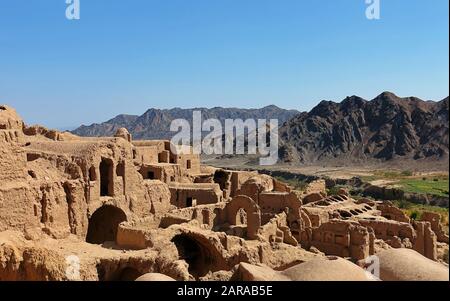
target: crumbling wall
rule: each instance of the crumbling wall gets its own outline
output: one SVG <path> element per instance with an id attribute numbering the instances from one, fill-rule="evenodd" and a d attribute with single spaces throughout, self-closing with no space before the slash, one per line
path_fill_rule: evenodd
<path id="1" fill-rule="evenodd" d="M 35 187 L 36 191 L 36 199 L 34 207 L 35 210 L 38 214 L 43 231 L 55 238 L 63 238 L 68 236 L 71 232 L 69 218 L 69 208 L 64 187 L 59 181 L 54 183 L 42 183 L 39 187 Z"/>
<path id="2" fill-rule="evenodd" d="M 325 198 L 326 196 L 325 194 L 317 192 L 312 192 L 314 193 L 307 194 L 302 196 L 302 200 L 305 205 L 311 203 L 319 201 Z"/>
<path id="3" fill-rule="evenodd" d="M 329 221 L 330 219 L 328 212 L 325 211 L 319 208 L 309 207 L 302 207 L 303 212 L 307 215 L 311 223 L 311 226 L 315 228 L 319 227 L 320 225 Z"/>
<path id="4" fill-rule="evenodd" d="M 373 229 L 375 235 L 377 239 L 381 239 L 383 240 L 393 247 L 398 248 L 402 247 L 411 248 L 414 241 L 416 241 L 417 237 L 416 233 L 412 225 L 408 223 L 399 222 L 391 220 L 372 220 L 362 219 L 358 221 L 361 225 Z"/>
<path id="5" fill-rule="evenodd" d="M 290 186 L 282 182 L 275 179 L 273 179 L 274 186 L 273 190 L 279 192 L 291 192 L 292 190 Z"/>
<path id="6" fill-rule="evenodd" d="M 78 236 L 79 238 L 84 240 L 87 234 L 88 228 L 88 218 L 86 213 L 88 212 L 88 207 L 86 199 L 86 188 L 84 183 L 80 180 L 68 180 L 63 185 L 66 199 L 68 206 L 68 220 L 70 229 L 70 233 Z"/>
<path id="7" fill-rule="evenodd" d="M 144 179 L 159 180 L 165 183 L 177 182 L 181 182 L 184 180 L 188 180 L 180 165 L 176 164 L 159 164 L 145 165 L 145 164 L 141 166 L 140 171 L 141 174 Z"/>
<path id="8" fill-rule="evenodd" d="M 258 236 L 264 240 L 268 241 L 272 243 L 285 243 L 290 245 L 297 246 L 299 241 L 295 238 L 292 234 L 289 228 L 288 223 L 288 215 L 284 212 L 279 214 L 274 217 L 267 223 L 260 228 Z"/>
<path id="9" fill-rule="evenodd" d="M 0 178 L 2 182 L 1 186 L 6 186 L 6 182 L 15 182 L 22 181 L 26 179 L 27 172 L 26 165 L 26 155 L 24 151 L 20 149 L 17 145 L 13 144 L 6 143 L 0 142 Z"/>
<path id="10" fill-rule="evenodd" d="M 259 196 L 262 192 L 266 192 L 273 191 L 274 185 L 273 178 L 269 176 L 265 175 L 258 175 L 250 178 L 246 181 L 236 193 L 236 195 L 243 195 L 247 196 L 252 199 L 257 203 L 259 202 Z"/>
<path id="11" fill-rule="evenodd" d="M 0 186 L 0 232 L 11 229 L 15 230 L 24 231 L 30 228 L 35 228 L 40 229 L 40 204 L 35 194 L 26 183 L 21 182 L 13 183 L 15 184 L 2 182 Z"/>
<path id="12" fill-rule="evenodd" d="M 419 253 L 432 260 L 437 261 L 437 239 L 436 234 L 432 231 L 430 222 L 413 222 L 414 229 L 416 230 L 416 239 L 413 243 L 413 249 Z"/>
<path id="13" fill-rule="evenodd" d="M 1 127 L 0 129 L 4 130 L 15 129 L 21 129 L 23 126 L 23 122 L 14 109 L 8 106 L 0 104 L 0 123 Z"/>
<path id="14" fill-rule="evenodd" d="M 139 165 L 146 164 L 154 164 L 159 163 L 158 151 L 158 147 L 156 146 L 138 146 L 134 148 L 133 154 L 133 158 L 135 162 Z"/>
<path id="15" fill-rule="evenodd" d="M 432 231 L 436 234 L 437 238 L 437 241 L 449 244 L 449 235 L 445 233 L 445 232 L 442 226 L 441 221 L 442 218 L 440 214 L 432 212 L 423 212 L 421 217 L 421 221 L 429 222 L 431 226 Z"/>
<path id="16" fill-rule="evenodd" d="M 180 165 L 187 173 L 192 174 L 199 174 L 200 172 L 200 160 L 199 155 L 193 154 L 181 154 L 183 155 L 178 155 L 176 158 L 175 163 Z"/>
<path id="17" fill-rule="evenodd" d="M 376 205 L 377 209 L 381 211 L 381 216 L 382 216 L 388 219 L 400 222 L 408 223 L 410 222 L 410 218 L 400 209 L 394 206 L 392 203 L 388 202 L 384 202 Z"/>
<path id="18" fill-rule="evenodd" d="M 250 239 L 256 239 L 259 230 L 261 226 L 261 212 L 260 208 L 255 201 L 247 196 L 242 195 L 238 195 L 231 200 L 225 207 L 228 224 L 233 225 L 237 225 L 237 216 L 239 209 L 243 209 L 247 215 L 247 237 Z"/>
<path id="19" fill-rule="evenodd" d="M 362 219 L 358 221 L 363 226 L 372 228 L 377 239 L 382 239 L 391 246 L 395 248 L 411 248 L 423 255 L 433 260 L 437 260 L 437 240 L 436 236 L 432 230 L 429 222 L 413 222 L 413 224 L 405 223 L 389 220 L 370 220 Z"/>
<path id="20" fill-rule="evenodd" d="M 198 205 L 214 204 L 222 201 L 222 192 L 220 189 L 219 184 L 201 183 L 190 183 L 186 184 L 178 183 L 170 183 L 169 187 L 171 194 L 171 203 L 179 208 L 183 208 Z"/>
<path id="21" fill-rule="evenodd" d="M 236 196 L 238 191 L 246 181 L 252 177 L 256 176 L 259 174 L 257 172 L 249 171 L 230 171 L 230 179 L 229 196 L 232 197 Z"/>
<path id="22" fill-rule="evenodd" d="M 309 245 L 318 249 L 328 255 L 334 255 L 342 257 L 350 257 L 355 260 L 361 260 L 367 258 L 370 254 L 371 248 L 373 251 L 373 245 L 371 246 L 373 242 L 370 238 L 369 232 L 366 227 L 364 227 L 355 222 L 336 220 L 332 220 L 323 224 L 318 228 L 312 228 L 312 237 Z"/>
<path id="23" fill-rule="evenodd" d="M 318 180 L 316 180 L 311 182 L 307 184 L 304 190 L 304 193 L 305 195 L 313 193 L 318 193 L 327 195 L 326 194 L 326 181 L 322 179 Z"/>
<path id="24" fill-rule="evenodd" d="M 284 212 L 288 207 L 288 215 L 289 223 L 300 220 L 300 212 L 301 202 L 298 198 L 296 194 L 292 192 L 279 192 L 273 191 L 271 192 L 262 192 L 258 197 L 258 204 L 261 209 L 262 217 L 262 224 L 265 224 L 267 222 L 277 214 Z"/>
<path id="25" fill-rule="evenodd" d="M 145 191 L 145 195 L 143 199 L 132 199 L 131 208 L 134 213 L 140 217 L 144 217 L 149 215 L 150 213 L 157 216 L 161 216 L 165 214 L 170 210 L 171 194 L 168 185 L 160 181 L 144 181 L 143 186 Z"/>

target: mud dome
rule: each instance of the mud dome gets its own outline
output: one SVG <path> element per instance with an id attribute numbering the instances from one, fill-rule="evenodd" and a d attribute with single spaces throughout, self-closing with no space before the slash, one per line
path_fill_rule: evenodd
<path id="1" fill-rule="evenodd" d="M 173 153 L 170 141 L 134 141 L 126 128 L 118 129 L 115 137 L 85 138 L 36 126 L 28 127 L 11 107 L 1 105 L 0 114 L 0 280 L 95 280 L 101 281 L 147 279 L 202 280 L 302 280 L 306 279 L 367 280 L 363 268 L 366 257 L 388 250 L 397 249 L 411 251 L 411 258 L 422 258 L 421 263 L 433 262 L 435 273 L 404 275 L 408 279 L 441 279 L 449 270 L 442 262 L 448 246 L 448 236 L 443 230 L 439 216 L 433 213 L 424 214 L 421 221 L 412 221 L 392 204 L 369 199 L 353 200 L 345 190 L 336 195 L 327 195 L 324 180 L 311 182 L 303 191 L 297 191 L 272 177 L 255 172 L 227 170 L 201 165 L 198 155 Z M 77 279 L 65 272 L 74 259 L 81 269 Z M 392 273 L 406 270 L 401 266 L 382 267 Z M 313 276 L 310 267 L 319 267 Z"/>

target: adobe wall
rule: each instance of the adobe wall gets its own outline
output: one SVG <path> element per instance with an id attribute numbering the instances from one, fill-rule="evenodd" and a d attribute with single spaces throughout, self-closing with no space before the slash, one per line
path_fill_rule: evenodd
<path id="1" fill-rule="evenodd" d="M 133 157 L 136 163 L 141 164 L 154 164 L 159 163 L 159 154 L 158 147 L 156 146 L 140 146 L 134 148 Z"/>
<path id="2" fill-rule="evenodd" d="M 303 192 L 305 195 L 313 193 L 322 193 L 326 194 L 326 181 L 321 179 L 322 180 L 316 180 L 311 182 L 306 185 L 306 187 Z"/>
<path id="3" fill-rule="evenodd" d="M 221 228 L 227 222 L 226 217 L 224 210 L 226 203 L 218 203 L 216 204 L 206 205 L 202 205 L 194 207 L 185 208 L 172 210 L 166 214 L 162 217 L 160 227 L 166 228 L 172 225 L 176 224 L 180 224 L 196 220 L 203 228 L 211 230 Z"/>
<path id="4" fill-rule="evenodd" d="M 179 164 L 174 164 L 160 163 L 158 164 L 145 164 L 141 166 L 140 170 L 141 176 L 145 179 L 159 180 L 165 183 L 176 182 L 181 182 L 184 180 L 188 180 Z M 150 177 L 153 176 L 153 178 Z"/>
<path id="5" fill-rule="evenodd" d="M 171 204 L 172 204 L 179 208 L 183 208 L 192 206 L 196 204 L 199 205 L 213 204 L 218 203 L 222 201 L 222 192 L 218 184 L 202 183 L 189 183 L 185 184 L 179 183 L 170 183 L 169 187 L 171 194 Z M 191 199 L 192 203 L 188 204 L 188 199 Z"/>
<path id="6" fill-rule="evenodd" d="M 408 223 L 399 222 L 390 220 L 370 220 L 362 219 L 358 221 L 362 226 L 373 228 L 376 238 L 381 239 L 386 241 L 390 241 L 398 237 L 403 243 L 408 244 L 408 241 L 404 241 L 407 239 L 411 242 L 415 241 L 416 237 L 415 231 L 412 225 Z"/>
<path id="7" fill-rule="evenodd" d="M 274 177 L 273 182 L 274 187 L 273 189 L 274 191 L 283 192 L 291 192 L 292 190 L 290 186 L 282 182 L 277 180 Z"/>
<path id="8" fill-rule="evenodd" d="M 233 197 L 237 195 L 237 191 L 241 189 L 242 185 L 249 179 L 252 177 L 256 176 L 259 174 L 257 172 L 241 171 L 230 171 L 230 194 L 229 192 L 230 197 Z"/>
<path id="9" fill-rule="evenodd" d="M 172 152 L 171 142 L 167 140 L 143 140 L 141 141 L 134 141 L 132 142 L 135 147 L 136 151 L 137 162 L 141 164 L 150 164 L 161 163 L 178 164 L 187 173 L 195 175 L 201 173 L 200 164 L 200 156 L 197 154 L 193 154 L 191 146 L 183 148 L 183 152 L 177 153 Z M 180 149 L 174 146 L 173 148 Z"/>
<path id="10" fill-rule="evenodd" d="M 432 230 L 429 222 L 413 222 L 413 224 L 400 222 L 389 220 L 366 220 L 362 219 L 357 222 L 364 226 L 373 229 L 376 238 L 383 240 L 393 247 L 396 248 L 411 248 L 425 256 L 433 260 L 437 260 L 437 246 L 436 242 L 437 240 L 436 236 Z"/>
<path id="11" fill-rule="evenodd" d="M 437 241 L 449 244 L 449 235 L 445 233 L 445 232 L 442 226 L 441 221 L 442 218 L 440 214 L 432 212 L 423 212 L 420 220 L 422 221 L 429 222 L 431 226 L 431 228 L 436 235 L 437 237 Z"/>
<path id="12" fill-rule="evenodd" d="M 268 192 L 274 190 L 274 185 L 273 178 L 269 176 L 265 175 L 258 175 L 250 178 L 244 183 L 238 191 L 236 191 L 236 195 L 244 195 L 249 197 L 257 203 L 259 202 L 259 195 L 263 192 Z"/>
<path id="13" fill-rule="evenodd" d="M 388 219 L 400 222 L 408 223 L 410 222 L 410 218 L 400 209 L 394 206 L 392 203 L 388 202 L 382 202 L 384 203 L 377 204 L 377 209 L 381 211 L 381 216 L 382 216 Z"/>
<path id="14" fill-rule="evenodd" d="M 413 249 L 428 258 L 435 261 L 437 260 L 437 239 L 436 234 L 432 231 L 430 222 L 413 222 L 413 226 L 416 231 L 417 238 L 413 243 Z"/>
<path id="15" fill-rule="evenodd" d="M 311 223 L 312 228 L 313 227 L 318 227 L 322 224 L 327 222 L 330 220 L 329 213 L 319 208 L 309 207 L 302 207 L 303 212 L 307 215 Z"/>
<path id="16" fill-rule="evenodd" d="M 323 224 L 318 228 L 313 228 L 311 241 L 309 242 L 310 246 L 313 246 L 328 255 L 334 255 L 342 257 L 350 257 L 355 260 L 361 260 L 366 258 L 370 255 L 370 251 L 373 250 L 373 241 L 370 237 L 370 234 L 366 227 L 364 227 L 355 222 L 335 220 L 332 220 Z"/>
<path id="17" fill-rule="evenodd" d="M 259 229 L 258 234 L 259 237 L 264 240 L 273 243 L 284 243 L 295 246 L 298 246 L 298 241 L 291 232 L 288 223 L 288 215 L 284 212 L 277 215 L 270 219 L 270 221 L 268 222 Z"/>
<path id="18" fill-rule="evenodd" d="M 167 150 L 166 145 L 166 143 L 169 141 L 161 140 L 133 140 L 132 143 L 134 146 L 138 148 L 143 147 L 152 147 L 156 148 L 157 152 L 159 153 L 165 150 Z"/>
<path id="19" fill-rule="evenodd" d="M 6 186 L 6 182 L 14 182 L 21 181 L 25 180 L 27 176 L 26 161 L 26 155 L 24 151 L 20 148 L 14 144 L 0 143 L 0 177 L 2 181 L 2 186 Z"/>
<path id="20" fill-rule="evenodd" d="M 248 239 L 256 239 L 259 230 L 262 224 L 261 219 L 261 212 L 260 208 L 256 202 L 252 199 L 247 196 L 243 195 L 238 195 L 228 202 L 225 208 L 226 216 L 229 225 L 235 226 L 238 225 L 237 218 L 238 211 L 241 209 L 245 210 L 247 217 L 247 235 Z"/>
<path id="21" fill-rule="evenodd" d="M 24 125 L 23 121 L 14 109 L 8 106 L 0 104 L 0 130 L 16 130 L 20 132 L 22 131 Z"/>
<path id="22" fill-rule="evenodd" d="M 180 165 L 186 172 L 187 173 L 195 175 L 200 173 L 200 160 L 199 155 L 191 154 L 184 154 L 182 155 L 176 156 L 175 163 Z"/>
<path id="23" fill-rule="evenodd" d="M 298 221 L 300 218 L 300 212 L 301 202 L 298 198 L 296 194 L 292 192 L 281 192 L 273 191 L 271 192 L 263 192 L 259 194 L 258 199 L 258 204 L 261 209 L 262 217 L 262 225 L 269 221 L 268 220 L 272 218 L 277 214 L 284 212 L 286 208 L 289 208 L 289 222 Z"/>
<path id="24" fill-rule="evenodd" d="M 21 142 L 23 138 L 22 136 L 23 136 L 20 130 L 4 130 L 0 129 L 0 143 L 13 143 L 13 142 L 17 143 Z"/>

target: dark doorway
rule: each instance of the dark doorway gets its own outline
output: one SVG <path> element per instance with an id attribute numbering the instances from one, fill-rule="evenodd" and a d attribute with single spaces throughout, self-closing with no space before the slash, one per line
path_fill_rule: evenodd
<path id="1" fill-rule="evenodd" d="M 147 179 L 154 180 L 155 178 L 155 173 L 152 171 L 148 171 L 147 174 Z"/>
<path id="2" fill-rule="evenodd" d="M 101 187 L 100 194 L 102 196 L 113 196 L 114 194 L 113 177 L 113 162 L 111 159 L 107 159 L 103 158 L 100 164 L 100 182 Z"/>
<path id="3" fill-rule="evenodd" d="M 115 241 L 116 239 L 118 225 L 122 222 L 127 220 L 125 213 L 120 209 L 114 206 L 106 205 L 96 210 L 89 220 L 88 231 L 86 239 L 86 242 L 94 244 L 101 244 L 107 241 Z"/>
<path id="4" fill-rule="evenodd" d="M 227 183 L 229 180 L 229 174 L 222 170 L 217 170 L 214 175 L 214 180 L 213 178 L 214 183 L 220 184 L 219 185 L 221 190 L 223 190 L 227 188 Z"/>
<path id="5" fill-rule="evenodd" d="M 187 197 L 186 200 L 186 207 L 192 207 L 193 205 L 193 198 L 191 197 Z"/>
<path id="6" fill-rule="evenodd" d="M 176 246 L 179 254 L 179 258 L 186 261 L 190 267 L 188 269 L 190 274 L 196 278 L 201 277 L 207 274 L 211 269 L 213 262 L 213 257 L 207 249 L 202 246 L 199 242 L 185 234 L 181 234 L 174 237 L 172 241 Z"/>
<path id="7" fill-rule="evenodd" d="M 192 167 L 192 161 L 191 160 L 187 160 L 186 164 L 187 168 L 187 169 L 191 169 Z"/>

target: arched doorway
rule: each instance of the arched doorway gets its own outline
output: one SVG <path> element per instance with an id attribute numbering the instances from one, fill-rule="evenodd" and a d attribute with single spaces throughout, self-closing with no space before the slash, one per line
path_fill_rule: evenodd
<path id="1" fill-rule="evenodd" d="M 244 225 L 243 222 L 246 222 L 247 230 L 247 237 L 250 239 L 256 239 L 258 231 L 261 226 L 261 212 L 259 206 L 252 199 L 247 196 L 240 195 L 233 198 L 226 206 L 227 218 L 230 225 Z"/>
<path id="2" fill-rule="evenodd" d="M 96 210 L 89 220 L 88 230 L 86 240 L 86 242 L 94 244 L 101 244 L 107 241 L 115 241 L 116 239 L 118 225 L 122 222 L 127 221 L 126 214 L 122 210 L 114 206 L 106 205 Z"/>
<path id="3" fill-rule="evenodd" d="M 178 251 L 180 259 L 184 260 L 188 263 L 189 267 L 188 269 L 190 274 L 197 278 L 204 276 L 214 267 L 215 260 L 211 250 L 207 248 L 199 241 L 190 236 L 186 234 L 179 234 L 172 239 L 172 241 L 175 245 Z"/>
<path id="4" fill-rule="evenodd" d="M 114 164 L 112 160 L 110 159 L 102 158 L 102 160 L 100 164 L 100 195 L 103 196 L 113 196 L 114 194 L 114 187 L 113 183 L 114 171 L 114 167 L 113 169 Z"/>

